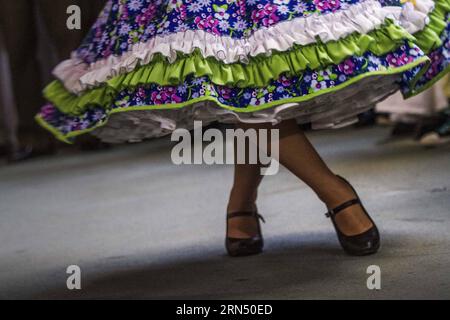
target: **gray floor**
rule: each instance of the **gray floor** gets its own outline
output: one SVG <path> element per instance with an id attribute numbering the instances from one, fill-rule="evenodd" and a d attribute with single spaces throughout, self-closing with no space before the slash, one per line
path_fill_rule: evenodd
<path id="1" fill-rule="evenodd" d="M 330 223 L 323 216 L 324 208 L 307 188 L 285 170 L 265 180 L 260 193 L 259 205 L 268 222 L 263 227 L 267 246 L 264 255 L 238 259 L 227 258 L 223 251 L 224 210 L 231 181 L 232 167 L 175 166 L 170 163 L 170 145 L 164 140 L 82 155 L 67 154 L 52 158 L 44 158 L 14 166 L 0 166 L 0 298 L 64 298 L 173 298 L 188 299 L 269 298 L 308 299 L 361 298 L 365 299 L 450 298 L 450 147 L 423 149 L 408 141 L 382 142 L 388 133 L 386 128 L 311 133 L 312 140 L 333 168 L 353 182 L 382 231 L 383 249 L 375 256 L 356 258 L 347 256 L 341 251 Z M 82 270 L 82 291 L 69 291 L 66 287 L 66 267 L 77 264 Z M 382 290 L 372 291 L 366 288 L 366 270 L 369 265 L 379 265 L 382 272 Z"/>

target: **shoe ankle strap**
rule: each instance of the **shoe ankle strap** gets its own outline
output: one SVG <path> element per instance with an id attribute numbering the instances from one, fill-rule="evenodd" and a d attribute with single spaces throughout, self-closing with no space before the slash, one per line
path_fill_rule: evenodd
<path id="1" fill-rule="evenodd" d="M 331 209 L 326 213 L 325 214 L 326 217 L 329 218 L 333 217 L 340 212 L 349 207 L 357 204 L 361 204 L 360 200 L 358 199 L 352 199 L 338 206 L 333 209 Z"/>
<path id="2" fill-rule="evenodd" d="M 238 212 L 228 213 L 227 215 L 227 219 L 230 219 L 238 217 L 254 217 L 259 219 L 263 222 L 265 223 L 266 222 L 263 216 L 256 212 L 248 211 L 241 211 L 243 212 Z"/>

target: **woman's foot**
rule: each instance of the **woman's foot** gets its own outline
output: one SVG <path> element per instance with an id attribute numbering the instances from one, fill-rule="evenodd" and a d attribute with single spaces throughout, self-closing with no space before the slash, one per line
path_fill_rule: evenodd
<path id="1" fill-rule="evenodd" d="M 227 214 L 227 226 L 225 246 L 229 255 L 233 257 L 253 255 L 261 253 L 264 245 L 260 224 L 260 220 L 264 221 L 263 217 L 258 214 L 257 211 L 242 211 L 238 212 L 232 212 Z M 230 224 L 233 220 L 236 222 Z"/>
<path id="2" fill-rule="evenodd" d="M 258 220 L 251 216 L 242 215 L 240 216 L 233 216 L 233 218 L 227 219 L 227 237 L 239 239 L 244 239 L 253 237 L 258 234 Z M 256 190 L 251 192 L 251 196 L 247 197 L 243 197 L 244 192 L 240 189 L 233 188 L 231 192 L 229 202 L 227 208 L 227 213 L 229 217 L 232 213 L 243 212 L 258 212 L 256 204 L 257 194 Z M 246 187 L 244 191 L 247 191 Z"/>
<path id="3" fill-rule="evenodd" d="M 258 186 L 262 179 L 259 165 L 235 165 L 235 179 L 233 187 L 231 191 L 227 210 L 225 246 L 228 254 L 233 257 L 253 255 L 261 253 L 263 249 L 263 239 L 261 231 L 260 220 L 265 221 L 259 214 L 256 206 L 257 192 Z"/>
<path id="4" fill-rule="evenodd" d="M 360 204 L 355 204 L 344 209 L 337 215 L 335 221 L 340 231 L 347 236 L 353 236 L 361 234 L 373 227 L 373 223 L 372 222 L 365 212 L 363 208 Z M 352 187 L 342 179 L 336 176 L 331 183 L 333 184 L 332 188 L 333 192 L 323 201 L 326 203 L 327 208 L 332 209 L 337 207 L 350 200 L 358 198 Z"/>
<path id="5" fill-rule="evenodd" d="M 346 186 L 341 189 L 337 189 L 336 193 L 343 193 L 339 196 L 343 196 L 349 189 L 353 196 L 345 198 L 337 205 L 332 204 L 328 206 L 329 210 L 326 215 L 332 220 L 334 226 L 340 243 L 343 248 L 348 254 L 358 256 L 373 254 L 377 252 L 380 246 L 380 237 L 378 229 L 366 210 L 363 205 L 357 193 L 348 181 L 341 177 L 336 177 Z"/>
<path id="6" fill-rule="evenodd" d="M 227 219 L 227 237 L 239 239 L 245 239 L 253 237 L 258 235 L 258 221 L 252 216 L 236 216 Z M 231 213 L 242 212 L 256 212 L 256 210 L 236 210 L 238 211 L 228 212 L 228 218 L 233 214 Z"/>

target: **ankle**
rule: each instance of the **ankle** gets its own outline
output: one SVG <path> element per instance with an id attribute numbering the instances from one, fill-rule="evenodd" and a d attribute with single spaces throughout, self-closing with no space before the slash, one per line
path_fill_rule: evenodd
<path id="1" fill-rule="evenodd" d="M 248 201 L 244 202 L 240 202 L 236 203 L 230 202 L 227 207 L 227 213 L 244 212 L 253 212 L 257 210 L 257 208 L 255 202 L 250 201 L 246 202 Z"/>
<path id="2" fill-rule="evenodd" d="M 335 177 L 334 179 L 330 179 L 327 183 L 326 187 L 324 187 L 318 195 L 320 200 L 325 203 L 328 208 L 333 208 L 340 205 L 345 202 L 354 198 L 355 196 L 353 190 L 345 183 L 339 178 Z"/>
<path id="3" fill-rule="evenodd" d="M 231 191 L 229 200 L 227 208 L 227 213 L 240 212 L 245 212 L 250 211 L 252 212 L 257 210 L 256 201 L 257 197 L 257 193 L 256 191 L 248 195 L 247 192 L 245 197 L 243 191 L 235 188 L 234 187 Z"/>

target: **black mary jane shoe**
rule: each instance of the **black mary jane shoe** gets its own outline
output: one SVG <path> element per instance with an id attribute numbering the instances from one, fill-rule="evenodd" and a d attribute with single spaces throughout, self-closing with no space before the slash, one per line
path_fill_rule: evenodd
<path id="1" fill-rule="evenodd" d="M 345 179 L 339 176 L 338 177 L 351 187 L 357 198 L 348 201 L 328 211 L 325 215 L 332 220 L 335 229 L 340 243 L 345 252 L 349 254 L 349 255 L 360 256 L 368 255 L 376 253 L 380 247 L 380 235 L 377 227 L 363 205 L 356 191 L 350 183 Z M 354 205 L 360 205 L 364 212 L 372 223 L 373 225 L 370 229 L 358 235 L 348 236 L 342 233 L 338 227 L 334 217 L 345 209 Z"/>
<path id="2" fill-rule="evenodd" d="M 261 253 L 263 250 L 264 243 L 262 234 L 261 229 L 260 220 L 265 223 L 264 219 L 261 215 L 256 212 L 236 212 L 234 213 L 227 214 L 226 229 L 226 239 L 225 244 L 228 255 L 232 257 L 239 257 L 253 255 Z M 253 237 L 244 239 L 228 237 L 228 220 L 237 217 L 253 217 L 257 220 L 258 228 L 258 234 Z"/>

